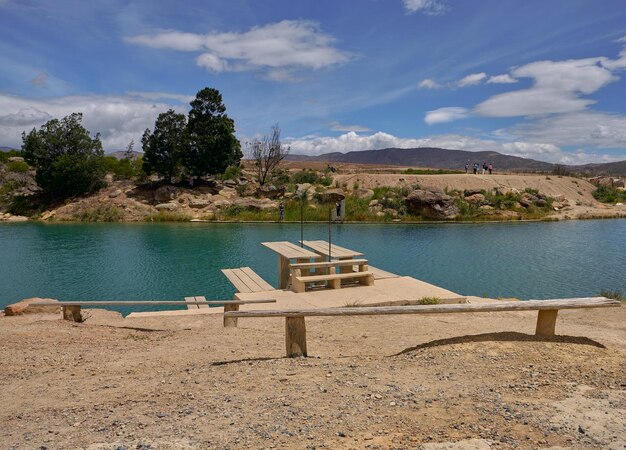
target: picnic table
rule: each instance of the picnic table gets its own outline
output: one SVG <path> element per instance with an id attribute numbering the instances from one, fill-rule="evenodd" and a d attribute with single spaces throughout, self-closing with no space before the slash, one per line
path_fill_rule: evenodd
<path id="1" fill-rule="evenodd" d="M 363 256 L 363 253 L 349 249 L 333 244 L 329 246 L 329 242 L 324 240 L 305 240 L 301 241 L 304 245 L 310 248 L 319 255 L 330 259 L 335 258 L 339 260 L 348 260 L 356 257 Z M 352 271 L 352 266 L 342 266 L 340 269 L 341 273 L 348 273 Z"/>
<path id="2" fill-rule="evenodd" d="M 320 261 L 321 257 L 319 254 L 301 247 L 288 241 L 277 241 L 275 242 L 262 242 L 262 245 L 272 250 L 278 254 L 278 288 L 283 289 L 287 288 L 289 284 L 290 274 L 290 268 L 291 260 L 296 260 L 297 263 L 301 263 L 308 262 L 312 259 L 316 261 Z"/>

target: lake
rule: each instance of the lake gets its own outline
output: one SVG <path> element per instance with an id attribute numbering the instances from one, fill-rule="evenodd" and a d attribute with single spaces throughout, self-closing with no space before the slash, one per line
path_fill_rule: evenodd
<path id="1" fill-rule="evenodd" d="M 250 266 L 271 284 L 276 285 L 277 259 L 274 253 L 261 245 L 262 241 L 285 240 L 296 242 L 301 234 L 299 224 L 222 224 L 216 223 L 152 224 L 56 224 L 24 223 L 20 224 L 0 224 L 0 307 L 30 297 L 48 297 L 67 300 L 182 300 L 184 296 L 203 295 L 210 299 L 231 299 L 235 290 L 220 272 L 220 268 Z M 601 289 L 626 291 L 626 220 L 608 220 L 486 224 L 388 225 L 350 224 L 332 226 L 333 243 L 363 252 L 373 266 L 403 275 L 408 275 L 465 295 L 535 299 L 598 295 Z M 304 224 L 305 239 L 328 239 L 328 226 L 320 224 Z"/>

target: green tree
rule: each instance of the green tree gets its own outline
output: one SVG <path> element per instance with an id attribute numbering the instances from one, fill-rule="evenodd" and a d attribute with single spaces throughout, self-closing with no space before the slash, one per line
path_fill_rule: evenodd
<path id="1" fill-rule="evenodd" d="M 181 167 L 180 164 L 184 150 L 187 146 L 186 118 L 184 114 L 179 114 L 171 109 L 166 112 L 159 115 L 155 123 L 154 133 L 147 128 L 142 138 L 142 144 L 144 153 L 143 160 L 143 170 L 149 175 L 154 172 L 164 177 L 169 184 L 173 177 L 179 175 Z"/>
<path id="2" fill-rule="evenodd" d="M 98 134 L 92 139 L 89 132 L 82 125 L 82 113 L 74 113 L 61 119 L 53 119 L 44 124 L 39 130 L 34 129 L 29 133 L 22 133 L 22 149 L 25 160 L 36 169 L 36 181 L 43 191 L 54 198 L 65 198 L 76 195 L 80 195 L 92 192 L 104 186 L 103 178 L 105 173 L 103 148 Z"/>
<path id="3" fill-rule="evenodd" d="M 222 101 L 222 97 L 218 90 L 211 88 L 204 88 L 197 93 L 196 97 L 191 103 L 191 108 L 187 127 L 189 140 L 183 156 L 183 164 L 191 174 L 198 177 L 223 173 L 230 166 L 238 165 L 243 155 L 240 143 L 234 134 L 235 130 L 234 121 L 225 113 L 226 109 Z"/>

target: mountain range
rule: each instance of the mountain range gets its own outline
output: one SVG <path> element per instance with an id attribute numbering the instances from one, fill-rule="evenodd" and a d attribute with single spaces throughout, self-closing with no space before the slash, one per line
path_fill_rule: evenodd
<path id="1" fill-rule="evenodd" d="M 337 152 L 323 154 L 318 156 L 298 155 L 289 155 L 287 159 L 304 161 L 308 160 L 341 163 L 348 163 L 420 167 L 440 169 L 464 170 L 465 163 L 471 167 L 477 161 L 482 168 L 483 162 L 492 163 L 496 171 L 500 170 L 526 172 L 552 172 L 561 171 L 595 175 L 626 175 L 626 160 L 617 162 L 580 165 L 570 165 L 556 164 L 489 151 L 482 151 L 478 152 L 427 147 L 410 149 L 390 148 L 375 150 L 355 151 L 344 153 Z"/>

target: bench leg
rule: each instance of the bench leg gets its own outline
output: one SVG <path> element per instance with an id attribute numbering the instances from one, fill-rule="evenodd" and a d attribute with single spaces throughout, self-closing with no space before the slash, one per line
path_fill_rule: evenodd
<path id="1" fill-rule="evenodd" d="M 224 316 L 223 321 L 223 326 L 226 327 L 237 327 L 238 321 L 239 320 L 235 317 L 228 317 Z M 239 310 L 239 305 L 237 304 L 231 304 L 225 303 L 224 306 L 224 312 L 237 311 Z"/>
<path id="2" fill-rule="evenodd" d="M 536 328 L 536 335 L 545 336 L 555 336 L 555 327 L 557 316 L 558 310 L 538 310 L 538 316 Z"/>
<path id="3" fill-rule="evenodd" d="M 299 269 L 296 269 L 292 270 L 291 280 L 291 285 L 293 292 L 297 293 L 301 293 L 305 292 L 305 283 L 301 280 L 297 279 L 297 277 L 301 277 L 302 275 L 301 270 Z"/>
<path id="4" fill-rule="evenodd" d="M 80 305 L 69 306 L 67 305 L 62 307 L 63 319 L 76 322 L 82 322 L 81 309 Z"/>
<path id="5" fill-rule="evenodd" d="M 286 317 L 285 324 L 285 333 L 286 353 L 287 357 L 306 357 L 307 355 L 306 333 L 305 318 L 303 317 Z"/>

